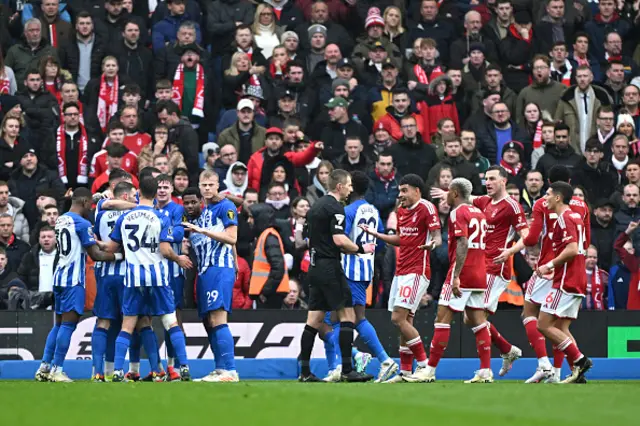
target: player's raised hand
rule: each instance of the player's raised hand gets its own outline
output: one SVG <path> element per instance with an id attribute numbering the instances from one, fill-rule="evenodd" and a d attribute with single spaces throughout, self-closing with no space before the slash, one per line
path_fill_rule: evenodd
<path id="1" fill-rule="evenodd" d="M 462 296 L 462 293 L 460 287 L 460 281 L 459 277 L 456 277 L 453 281 L 453 285 L 452 292 L 454 296 L 454 297 L 458 298 Z"/>
<path id="2" fill-rule="evenodd" d="M 192 269 L 193 265 L 189 257 L 185 255 L 180 255 L 177 262 L 181 268 L 186 269 Z"/>
<path id="3" fill-rule="evenodd" d="M 419 249 L 424 250 L 433 250 L 433 249 L 435 246 L 436 242 L 433 240 L 430 241 L 423 245 L 418 246 Z"/>
<path id="4" fill-rule="evenodd" d="M 187 222 L 183 222 L 182 225 L 187 229 L 191 230 L 192 232 L 199 233 L 203 233 L 204 230 L 200 227 L 194 224 Z"/>
<path id="5" fill-rule="evenodd" d="M 448 192 L 436 187 L 432 187 L 430 191 L 430 195 L 432 199 L 442 199 L 446 198 Z"/>
<path id="6" fill-rule="evenodd" d="M 493 259 L 493 263 L 496 264 L 500 264 L 504 263 L 509 259 L 510 255 L 507 249 L 501 248 L 501 252 L 498 256 Z"/>

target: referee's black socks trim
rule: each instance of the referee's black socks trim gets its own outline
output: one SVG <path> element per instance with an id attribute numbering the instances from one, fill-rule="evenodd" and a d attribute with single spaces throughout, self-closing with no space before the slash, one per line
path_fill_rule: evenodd
<path id="1" fill-rule="evenodd" d="M 301 372 L 302 376 L 307 376 L 311 374 L 310 367 L 309 363 L 315 340 L 316 335 L 318 334 L 318 330 L 306 324 L 301 338 L 301 351 L 299 357 Z"/>
<path id="2" fill-rule="evenodd" d="M 349 374 L 352 370 L 352 366 L 351 351 L 353 343 L 354 332 L 355 324 L 352 322 L 341 322 L 340 325 L 339 344 L 341 353 L 342 367 L 342 374 Z"/>

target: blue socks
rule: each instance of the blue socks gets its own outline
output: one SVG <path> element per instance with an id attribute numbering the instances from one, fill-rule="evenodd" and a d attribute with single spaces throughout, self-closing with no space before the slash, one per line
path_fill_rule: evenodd
<path id="1" fill-rule="evenodd" d="M 224 370 L 225 366 L 220 354 L 220 350 L 219 345 L 217 339 L 217 334 L 215 329 L 209 328 L 208 330 L 208 334 L 210 346 L 213 354 L 214 355 L 215 367 L 216 370 Z"/>
<path id="2" fill-rule="evenodd" d="M 123 370 L 124 362 L 127 351 L 129 347 L 132 342 L 132 335 L 124 331 L 120 331 L 116 339 L 115 346 L 114 369 L 116 371 Z M 138 354 L 138 361 L 133 361 L 131 358 L 131 351 L 130 354 L 130 362 L 139 362 L 139 351 Z"/>
<path id="3" fill-rule="evenodd" d="M 53 360 L 56 343 L 57 336 L 60 328 L 60 324 L 55 324 L 48 335 L 46 340 L 44 352 L 42 361 L 47 364 L 51 364 Z"/>
<path id="4" fill-rule="evenodd" d="M 325 353 L 328 365 L 329 371 L 334 370 L 337 366 L 339 364 L 338 360 L 336 356 L 336 350 L 334 345 L 335 337 L 335 331 L 333 330 L 327 333 L 326 333 L 323 339 L 325 348 Z"/>
<path id="5" fill-rule="evenodd" d="M 381 344 L 374 328 L 371 324 L 367 319 L 364 319 L 356 325 L 356 329 L 360 336 L 368 347 L 373 353 L 374 355 L 381 363 L 389 359 L 388 355 Z"/>
<path id="6" fill-rule="evenodd" d="M 169 337 L 175 351 L 176 359 L 180 366 L 187 365 L 186 340 L 184 334 L 179 326 L 175 326 L 168 330 Z"/>
<path id="7" fill-rule="evenodd" d="M 236 369 L 234 353 L 235 342 L 227 324 L 222 324 L 215 327 L 213 330 L 217 338 L 221 358 L 227 371 L 235 371 Z"/>
<path id="8" fill-rule="evenodd" d="M 158 369 L 159 359 L 159 352 L 157 340 L 153 331 L 151 327 L 145 327 L 140 330 L 140 337 L 143 346 L 148 357 L 151 371 L 158 373 L 161 371 Z"/>
<path id="9" fill-rule="evenodd" d="M 136 330 L 132 334 L 128 334 L 130 342 L 129 343 L 129 361 L 132 363 L 140 363 L 141 341 L 140 335 Z"/>
<path id="10" fill-rule="evenodd" d="M 107 346 L 108 335 L 108 331 L 105 329 L 95 327 L 92 336 L 91 344 L 92 346 L 92 357 L 94 370 L 94 374 L 104 375 L 104 358 Z"/>
<path id="11" fill-rule="evenodd" d="M 54 353 L 53 364 L 58 367 L 62 367 L 67 353 L 70 345 L 70 341 L 73 333 L 76 327 L 76 323 L 72 322 L 62 322 L 57 334 L 55 345 L 55 349 Z"/>

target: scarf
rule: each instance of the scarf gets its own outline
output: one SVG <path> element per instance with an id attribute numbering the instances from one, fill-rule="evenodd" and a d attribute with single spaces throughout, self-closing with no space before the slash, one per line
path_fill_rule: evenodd
<path id="1" fill-rule="evenodd" d="M 541 148 L 542 144 L 542 137 L 541 135 L 543 120 L 539 120 L 536 126 L 535 135 L 534 133 L 533 142 L 533 149 Z"/>
<path id="2" fill-rule="evenodd" d="M 604 310 L 603 296 L 604 290 L 604 286 L 602 282 L 602 279 L 599 268 L 596 265 L 593 271 L 587 271 L 587 275 L 591 275 L 592 277 L 591 281 L 587 280 L 587 285 L 585 301 L 587 309 L 600 310 Z"/>
<path id="3" fill-rule="evenodd" d="M 285 199 L 281 200 L 271 200 L 267 199 L 266 198 L 265 203 L 270 205 L 276 210 L 280 210 L 286 207 L 290 204 L 290 198 L 287 196 Z"/>
<path id="4" fill-rule="evenodd" d="M 78 169 L 77 184 L 85 184 L 89 181 L 87 178 L 89 169 L 88 160 L 88 140 L 85 128 L 83 125 L 79 125 L 79 130 L 81 135 L 80 139 L 78 161 Z M 57 137 L 56 144 L 58 168 L 59 176 L 63 183 L 68 184 L 67 170 L 66 147 L 66 134 L 63 124 L 57 128 Z"/>
<path id="5" fill-rule="evenodd" d="M 84 125 L 85 124 L 84 119 L 84 115 L 83 106 L 82 102 L 78 100 L 79 101 L 75 101 L 77 104 L 79 108 L 80 118 L 79 116 L 80 122 L 80 124 Z M 63 103 L 61 99 L 59 103 L 60 111 L 60 123 L 64 125 L 64 115 L 62 109 Z"/>
<path id="6" fill-rule="evenodd" d="M 638 140 L 630 142 L 630 148 L 633 153 L 633 156 L 636 157 L 640 156 L 640 140 Z"/>
<path id="7" fill-rule="evenodd" d="M 0 72 L 4 73 L 0 76 L 0 95 L 8 95 L 10 94 L 11 84 L 7 74 L 4 69 L 1 69 Z"/>
<path id="8" fill-rule="evenodd" d="M 414 72 L 419 83 L 428 85 L 429 81 L 428 77 L 426 73 L 420 64 L 416 64 L 414 67 Z M 442 68 L 438 65 L 436 65 L 431 73 L 431 77 L 435 79 L 439 76 L 444 74 Z"/>
<path id="9" fill-rule="evenodd" d="M 196 116 L 203 118 L 204 116 L 204 67 L 198 63 L 196 69 L 196 93 L 193 107 L 190 114 Z M 173 83 L 172 92 L 172 99 L 180 108 L 184 115 L 185 111 L 182 104 L 184 89 L 184 64 L 180 63 L 176 70 Z"/>
<path id="10" fill-rule="evenodd" d="M 57 36 L 56 25 L 54 22 L 53 24 L 49 24 L 49 33 L 51 44 L 54 48 L 58 48 L 58 41 Z"/>
<path id="11" fill-rule="evenodd" d="M 619 173 L 623 171 L 627 164 L 629 160 L 629 158 L 627 155 L 623 161 L 619 161 L 613 156 L 612 155 L 611 162 L 612 164 L 616 169 Z"/>
<path id="12" fill-rule="evenodd" d="M 552 75 L 555 73 L 557 74 L 561 74 L 562 72 L 562 77 L 560 82 L 564 85 L 568 87 L 571 86 L 571 80 L 572 68 L 571 63 L 567 60 L 565 60 L 565 62 L 564 66 L 566 70 L 563 74 L 561 69 L 556 69 L 553 62 L 551 63 L 551 67 L 550 67 Z"/>
<path id="13" fill-rule="evenodd" d="M 582 58 L 574 54 L 574 60 L 577 62 L 578 66 L 586 65 L 587 66 L 591 67 L 589 62 L 586 56 L 584 57 L 586 58 Z"/>
<path id="14" fill-rule="evenodd" d="M 615 128 L 612 128 L 612 129 L 607 135 L 603 137 L 599 129 L 596 131 L 600 143 L 604 145 L 608 139 L 612 136 L 615 131 Z"/>
<path id="15" fill-rule="evenodd" d="M 622 60 L 622 55 L 609 55 L 606 51 L 605 53 L 605 58 L 609 63 L 613 61 L 617 61 L 621 62 Z"/>
<path id="16" fill-rule="evenodd" d="M 118 109 L 118 94 L 119 80 L 116 74 L 111 87 L 108 85 L 104 74 L 101 74 L 99 94 L 97 114 L 100 127 L 103 133 L 106 133 L 108 123 L 112 116 L 116 114 Z"/>
<path id="17" fill-rule="evenodd" d="M 396 169 L 391 170 L 393 171 L 386 177 L 381 175 L 376 167 L 374 170 L 376 175 L 381 182 L 385 184 L 385 190 L 387 190 L 389 185 L 395 178 Z"/>
<path id="18" fill-rule="evenodd" d="M 319 180 L 318 181 L 317 175 L 314 175 L 313 180 L 313 184 L 316 189 L 323 195 L 326 195 L 326 190 Z"/>
<path id="19" fill-rule="evenodd" d="M 507 163 L 503 160 L 500 161 L 500 166 L 504 168 L 509 174 L 513 176 L 517 176 L 519 172 L 523 169 L 523 165 L 520 161 L 516 166 L 512 166 Z"/>

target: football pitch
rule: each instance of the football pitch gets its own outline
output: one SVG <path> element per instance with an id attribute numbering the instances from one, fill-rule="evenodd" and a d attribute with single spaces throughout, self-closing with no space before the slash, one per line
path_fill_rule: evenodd
<path id="1" fill-rule="evenodd" d="M 417 424 L 448 425 L 577 425 L 637 425 L 640 382 L 603 381 L 580 385 L 525 385 L 521 383 L 504 381 L 492 384 L 466 385 L 460 382 L 449 381 L 430 384 L 301 384 L 296 382 L 274 381 L 270 382 L 248 381 L 235 384 L 185 383 L 101 383 L 79 382 L 69 384 L 41 383 L 22 381 L 0 381 L 0 400 L 2 404 L 2 424 L 15 426 L 30 425 L 78 425 L 89 424 L 93 426 L 123 424 L 165 425 L 230 424 L 269 426 L 274 425 L 389 425 Z"/>

